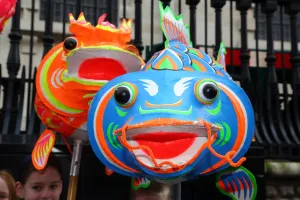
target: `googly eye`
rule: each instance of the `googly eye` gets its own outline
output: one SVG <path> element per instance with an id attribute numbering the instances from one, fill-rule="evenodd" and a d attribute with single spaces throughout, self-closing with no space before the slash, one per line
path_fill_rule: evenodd
<path id="1" fill-rule="evenodd" d="M 76 48 L 78 44 L 78 43 L 77 39 L 73 37 L 68 37 L 70 38 L 66 38 L 64 42 L 64 49 L 68 51 L 70 51 Z"/>
<path id="2" fill-rule="evenodd" d="M 126 108 L 130 107 L 135 101 L 138 93 L 136 86 L 130 83 L 126 82 L 124 83 L 122 83 L 117 86 L 114 93 L 114 97 L 116 101 L 121 107 Z"/>
<path id="3" fill-rule="evenodd" d="M 202 79 L 204 80 L 197 81 L 194 87 L 194 92 L 196 96 L 199 101 L 205 104 L 209 104 L 213 103 L 218 96 L 219 94 L 219 88 L 217 84 L 213 81 L 209 79 Z"/>

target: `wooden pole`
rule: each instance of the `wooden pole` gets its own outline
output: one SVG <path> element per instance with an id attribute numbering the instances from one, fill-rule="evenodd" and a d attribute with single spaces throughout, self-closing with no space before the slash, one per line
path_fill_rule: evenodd
<path id="1" fill-rule="evenodd" d="M 76 195 L 77 189 L 78 180 L 80 165 L 81 160 L 82 150 L 83 141 L 81 140 L 75 139 L 74 142 L 72 158 L 70 173 L 69 182 L 68 192 L 68 196 L 67 199 L 70 200 L 74 200 L 76 199 Z"/>
<path id="2" fill-rule="evenodd" d="M 172 185 L 171 188 L 171 199 L 174 200 L 181 200 L 181 183 L 177 183 L 179 184 Z"/>

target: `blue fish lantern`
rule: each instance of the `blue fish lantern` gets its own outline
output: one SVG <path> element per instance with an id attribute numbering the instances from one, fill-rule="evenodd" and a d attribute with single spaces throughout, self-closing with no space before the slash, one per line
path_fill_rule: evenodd
<path id="1" fill-rule="evenodd" d="M 102 88 L 95 96 L 91 104 L 88 119 L 88 132 L 92 148 L 99 159 L 106 167 L 108 175 L 114 172 L 124 175 L 133 177 L 133 188 L 147 187 L 151 181 L 168 183 L 172 184 L 211 174 L 216 174 L 218 187 L 220 191 L 234 199 L 255 199 L 256 193 L 256 184 L 254 176 L 240 164 L 247 159 L 243 157 L 251 144 L 254 133 L 254 114 L 251 103 L 242 88 L 235 83 L 225 69 L 225 46 L 221 44 L 217 61 L 212 59 L 203 51 L 192 47 L 189 34 L 189 28 L 184 25 L 181 15 L 176 18 L 168 6 L 164 10 L 160 2 L 160 9 L 162 29 L 166 38 L 165 49 L 156 53 L 152 57 L 140 71 L 126 74 L 113 79 Z"/>

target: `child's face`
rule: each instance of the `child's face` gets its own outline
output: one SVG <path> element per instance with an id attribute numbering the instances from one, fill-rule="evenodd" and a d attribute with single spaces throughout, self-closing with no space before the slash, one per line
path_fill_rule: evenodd
<path id="1" fill-rule="evenodd" d="M 8 200 L 9 198 L 9 190 L 7 184 L 4 180 L 4 179 L 0 177 L 0 200 Z"/>
<path id="2" fill-rule="evenodd" d="M 31 174 L 28 178 L 24 186 L 22 185 L 18 186 L 18 182 L 16 188 L 17 186 L 17 192 L 19 197 L 23 197 L 26 200 L 59 200 L 60 195 L 62 191 L 62 183 L 60 175 L 56 169 L 50 166 L 45 169 L 46 170 L 40 171 L 36 171 Z"/>

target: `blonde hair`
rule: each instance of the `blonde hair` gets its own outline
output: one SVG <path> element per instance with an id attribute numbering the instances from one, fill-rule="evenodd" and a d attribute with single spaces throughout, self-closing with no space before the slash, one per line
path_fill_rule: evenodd
<path id="1" fill-rule="evenodd" d="M 17 200 L 17 198 L 15 190 L 15 181 L 11 174 L 8 172 L 4 170 L 1 170 L 0 172 L 0 176 L 6 183 L 8 187 L 9 193 L 9 200 Z"/>
<path id="2" fill-rule="evenodd" d="M 171 190 L 170 186 L 162 183 L 152 182 L 151 182 L 150 186 L 147 188 L 146 189 L 142 188 L 136 191 L 133 191 L 132 196 L 132 200 L 135 200 L 136 198 L 141 196 L 146 197 L 155 197 L 155 200 L 170 200 L 171 198 Z"/>

